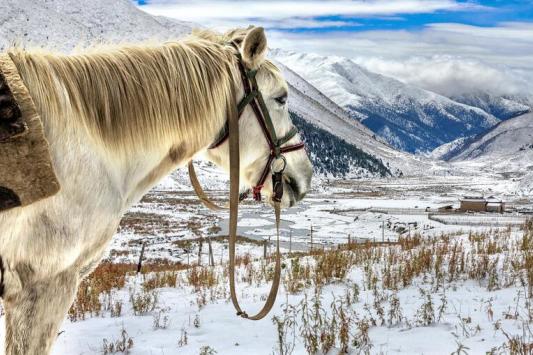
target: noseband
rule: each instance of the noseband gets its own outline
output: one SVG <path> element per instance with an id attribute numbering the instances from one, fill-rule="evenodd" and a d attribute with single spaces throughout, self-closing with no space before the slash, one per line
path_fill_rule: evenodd
<path id="1" fill-rule="evenodd" d="M 269 146 L 270 154 L 257 183 L 252 189 L 254 200 L 261 201 L 261 192 L 270 171 L 272 173 L 273 185 L 273 191 L 272 200 L 280 203 L 283 195 L 283 185 L 282 176 L 286 166 L 286 162 L 284 154 L 302 149 L 306 146 L 302 142 L 292 145 L 282 146 L 296 136 L 298 132 L 297 128 L 293 126 L 286 135 L 278 139 L 275 130 L 270 114 L 258 86 L 256 78 L 257 70 L 247 70 L 244 65 L 241 54 L 237 51 L 238 65 L 242 80 L 244 89 L 244 96 L 238 105 L 238 120 L 242 116 L 245 109 L 249 104 L 252 108 Z M 208 149 L 215 149 L 225 142 L 230 135 L 227 122 L 219 136 Z M 279 159 L 283 160 L 283 167 L 278 171 L 273 171 L 273 163 Z M 246 193 L 240 196 L 241 200 L 247 197 Z M 239 48 L 233 43 L 231 44 L 237 49 Z"/>

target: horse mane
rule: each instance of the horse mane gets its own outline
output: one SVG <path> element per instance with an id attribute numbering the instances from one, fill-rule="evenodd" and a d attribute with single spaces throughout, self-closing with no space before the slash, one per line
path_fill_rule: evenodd
<path id="1" fill-rule="evenodd" d="M 234 51 L 226 43 L 227 37 L 208 31 L 202 31 L 175 42 L 110 47 L 100 46 L 79 54 L 60 54 L 42 51 L 27 51 L 15 48 L 9 52 L 31 93 L 38 109 L 47 120 L 69 120 L 78 127 L 87 129 L 93 139 L 115 152 L 126 154 L 140 148 L 160 147 L 163 142 L 173 143 L 185 141 L 196 149 L 200 149 L 214 138 L 236 104 L 235 89 L 239 78 Z"/>

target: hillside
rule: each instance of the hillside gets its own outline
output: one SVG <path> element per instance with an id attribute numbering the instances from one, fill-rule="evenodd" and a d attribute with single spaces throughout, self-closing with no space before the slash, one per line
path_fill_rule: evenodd
<path id="1" fill-rule="evenodd" d="M 525 114 L 531 110 L 531 105 L 528 101 L 528 99 L 523 97 L 503 96 L 499 96 L 486 92 L 479 91 L 466 94 L 456 95 L 450 96 L 449 98 L 455 101 L 471 106 L 479 108 L 502 120 L 505 120 Z"/>
<path id="2" fill-rule="evenodd" d="M 361 122 L 396 148 L 410 152 L 422 152 L 431 150 L 454 139 L 483 132 L 501 121 L 481 109 L 456 102 L 445 97 L 422 89 L 404 84 L 394 79 L 368 71 L 349 59 L 336 57 L 328 57 L 277 50 L 274 54 L 275 58 L 299 74 L 349 113 L 352 118 Z"/>
<path id="3" fill-rule="evenodd" d="M 499 124 L 488 132 L 466 141 L 463 146 L 453 152 L 446 157 L 448 161 L 480 164 L 488 169 L 500 171 L 525 172 L 533 170 L 533 113 L 529 113 L 524 115 L 510 119 Z"/>
<path id="4" fill-rule="evenodd" d="M 152 16 L 136 8 L 129 0 L 97 1 L 57 0 L 1 0 L 0 5 L 0 20 L 1 26 L 0 51 L 14 44 L 53 48 L 60 50 L 70 50 L 75 47 L 104 42 L 128 42 L 155 39 L 175 39 L 190 31 L 190 25 L 186 23 Z"/>
<path id="5" fill-rule="evenodd" d="M 352 177 L 371 177 L 375 176 L 384 177 L 389 177 L 393 175 L 388 165 L 386 166 L 381 160 L 376 158 L 353 145 L 350 144 L 325 130 L 318 127 L 308 122 L 297 114 L 291 112 L 291 118 L 302 134 L 306 147 L 310 153 L 310 159 L 312 160 L 315 171 L 319 174 L 327 176 L 347 178 Z M 396 175 L 402 173 L 397 170 Z"/>
<path id="6" fill-rule="evenodd" d="M 387 144 L 361 123 L 350 118 L 346 112 L 322 93 L 290 69 L 281 63 L 277 63 L 289 84 L 290 93 L 289 98 L 289 108 L 291 112 L 308 122 L 306 129 L 317 129 L 322 130 L 364 152 L 370 156 L 383 162 L 384 166 L 394 175 L 415 173 L 427 163 L 420 157 L 415 157 L 407 153 L 398 151 Z M 358 171 L 364 175 L 369 175 L 363 171 Z M 318 153 L 318 157 L 323 155 Z"/>

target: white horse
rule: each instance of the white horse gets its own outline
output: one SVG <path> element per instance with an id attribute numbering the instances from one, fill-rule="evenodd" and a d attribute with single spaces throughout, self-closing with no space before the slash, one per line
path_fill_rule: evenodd
<path id="1" fill-rule="evenodd" d="M 228 112 L 232 112 L 243 95 L 243 88 L 236 55 L 238 50 L 247 69 L 257 69 L 257 81 L 279 138 L 292 129 L 286 101 L 288 88 L 278 69 L 265 59 L 267 44 L 263 29 L 253 28 L 246 30 L 235 30 L 223 36 L 203 31 L 177 42 L 163 44 L 97 49 L 89 53 L 68 55 L 12 50 L 10 54 L 40 113 L 61 189 L 55 196 L 26 207 L 0 213 L 0 255 L 4 261 L 5 293 L 6 354 L 49 354 L 60 325 L 74 298 L 79 282 L 97 266 L 124 213 L 163 177 L 200 154 L 225 170 L 229 171 L 228 142 L 214 149 L 207 149 L 224 127 Z M 240 120 L 240 180 L 243 188 L 254 186 L 270 154 L 269 147 L 249 105 Z M 286 184 L 281 206 L 289 206 L 302 198 L 310 187 L 312 166 L 304 150 L 287 154 Z M 267 202 L 272 194 L 272 182 L 268 178 L 263 189 Z M 298 143 L 301 139 L 295 135 L 288 144 Z M 238 49 L 228 44 L 229 40 L 237 43 Z"/>

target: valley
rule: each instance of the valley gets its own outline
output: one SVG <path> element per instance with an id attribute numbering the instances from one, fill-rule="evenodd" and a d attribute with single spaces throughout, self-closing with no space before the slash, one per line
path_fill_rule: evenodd
<path id="1" fill-rule="evenodd" d="M 152 191 L 126 215 L 103 263 L 82 285 L 76 301 L 63 325 L 54 354 L 75 353 L 122 353 L 125 348 L 132 354 L 175 353 L 185 354 L 212 353 L 302 354 L 316 350 L 347 351 L 354 354 L 379 353 L 448 353 L 468 348 L 477 353 L 503 354 L 527 346 L 533 339 L 528 325 L 531 320 L 531 291 L 521 285 L 531 272 L 529 257 L 533 246 L 528 215 L 509 212 L 502 215 L 488 213 L 444 215 L 450 217 L 463 217 L 459 224 L 438 222 L 428 218 L 428 211 L 457 202 L 465 194 L 495 194 L 505 200 L 510 208 L 533 209 L 533 204 L 516 193 L 515 185 L 495 176 L 459 177 L 414 177 L 377 179 L 316 181 L 313 191 L 301 205 L 282 213 L 283 282 L 274 311 L 268 318 L 258 322 L 246 322 L 235 317 L 232 305 L 228 303 L 226 213 L 212 213 L 201 205 L 188 185 L 185 172 L 180 169 Z M 268 290 L 275 246 L 273 215 L 269 208 L 247 201 L 242 205 L 239 226 L 240 239 L 237 247 L 239 295 L 246 309 L 258 309 Z M 200 170 L 208 183 L 210 195 L 223 202 L 227 193 L 225 181 L 212 166 L 200 164 Z M 143 242 L 145 246 L 141 274 L 135 274 Z M 439 340 L 427 342 L 427 336 Z"/>
<path id="2" fill-rule="evenodd" d="M 53 354 L 203 354 L 451 354 L 530 354 L 533 350 L 533 121 L 531 93 L 511 97 L 481 92 L 454 96 L 423 89 L 369 70 L 347 58 L 273 49 L 269 54 L 288 82 L 288 114 L 300 131 L 315 169 L 312 190 L 299 205 L 283 211 L 280 241 L 283 265 L 281 290 L 271 315 L 258 322 L 247 322 L 236 317 L 228 295 L 228 212 L 212 212 L 202 205 L 191 188 L 185 167 L 175 170 L 128 210 L 106 251 L 102 264 L 81 283 L 76 299 L 62 325 Z M 15 45 L 27 48 L 43 48 L 64 53 L 104 43 L 139 43 L 173 41 L 190 33 L 197 24 L 148 14 L 128 0 L 79 2 L 74 0 L 8 0 L 0 3 L 0 49 L 5 50 Z M 265 300 L 273 275 L 275 244 L 275 222 L 272 208 L 247 200 L 241 204 L 237 266 L 238 293 L 246 309 L 257 310 Z M 229 187 L 226 175 L 210 162 L 197 161 L 198 177 L 210 196 L 222 204 L 226 202 Z M 464 196 L 492 198 L 505 203 L 505 213 L 457 211 Z M 0 305 L 0 349 L 3 345 L 5 315 Z"/>

